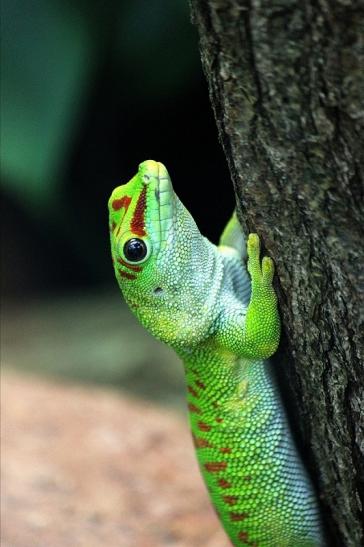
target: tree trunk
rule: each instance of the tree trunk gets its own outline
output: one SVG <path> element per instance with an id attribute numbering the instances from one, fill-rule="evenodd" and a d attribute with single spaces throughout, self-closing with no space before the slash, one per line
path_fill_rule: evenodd
<path id="1" fill-rule="evenodd" d="M 246 231 L 256 231 L 261 236 L 266 252 L 276 261 L 277 287 L 284 333 L 277 365 L 285 390 L 289 412 L 299 430 L 300 445 L 306 447 L 308 465 L 313 473 L 331 536 L 330 545 L 357 547 L 364 544 L 364 420 L 363 311 L 364 306 L 363 245 L 364 209 L 363 205 L 364 105 L 360 103 L 364 96 L 364 9 L 356 0 L 306 0 L 191 0 L 192 15 L 199 32 L 201 54 L 219 133 L 234 184 L 241 220 Z"/>

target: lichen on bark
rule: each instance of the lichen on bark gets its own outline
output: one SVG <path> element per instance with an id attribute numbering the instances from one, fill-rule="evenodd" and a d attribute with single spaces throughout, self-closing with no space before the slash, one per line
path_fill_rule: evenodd
<path id="1" fill-rule="evenodd" d="M 364 103 L 364 5 L 352 0 L 337 0 L 330 3 L 325 0 L 191 0 L 192 19 L 199 32 L 201 57 L 220 138 L 225 153 L 236 192 L 238 209 L 245 230 L 258 232 L 277 269 L 277 284 L 284 336 L 277 363 L 287 393 L 287 403 L 299 430 L 300 444 L 308 449 L 307 462 L 313 473 L 324 511 L 332 545 L 358 547 L 364 543 L 364 365 L 363 361 L 364 257 L 363 247 L 364 205 Z"/>

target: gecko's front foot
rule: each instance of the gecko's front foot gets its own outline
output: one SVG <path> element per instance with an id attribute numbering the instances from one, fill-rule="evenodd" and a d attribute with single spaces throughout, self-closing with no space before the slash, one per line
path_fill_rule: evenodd
<path id="1" fill-rule="evenodd" d="M 260 262 L 260 241 L 259 236 L 255 233 L 251 233 L 248 238 L 247 245 L 248 262 L 247 267 L 251 277 L 252 285 L 255 289 L 263 289 L 271 288 L 274 272 L 274 264 L 272 258 L 265 256 Z"/>
<path id="2" fill-rule="evenodd" d="M 260 261 L 260 241 L 257 234 L 251 233 L 248 238 L 247 245 L 248 262 L 247 267 L 249 273 L 251 277 L 252 290 L 250 302 L 247 311 L 244 336 L 244 343 L 248 357 L 266 358 L 273 354 L 278 345 L 280 332 L 280 325 L 277 307 L 277 298 L 272 285 L 274 270 L 274 264 L 271 258 L 265 256 Z"/>

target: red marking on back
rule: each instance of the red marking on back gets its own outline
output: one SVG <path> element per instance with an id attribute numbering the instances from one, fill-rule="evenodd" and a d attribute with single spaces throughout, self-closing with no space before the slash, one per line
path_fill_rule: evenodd
<path id="1" fill-rule="evenodd" d="M 142 267 L 140 266 L 130 264 L 125 261 L 121 258 L 119 258 L 117 259 L 120 264 L 136 272 L 140 272 L 142 269 Z"/>
<path id="2" fill-rule="evenodd" d="M 113 232 L 115 230 L 116 226 L 115 220 L 114 222 L 113 220 L 110 228 L 111 232 Z"/>
<path id="3" fill-rule="evenodd" d="M 202 431 L 209 431 L 211 430 L 211 426 L 205 423 L 206 422 L 199 421 L 197 425 L 199 430 Z"/>
<path id="4" fill-rule="evenodd" d="M 236 504 L 238 502 L 238 498 L 239 497 L 235 496 L 225 495 L 227 496 L 223 496 L 223 498 L 224 502 L 231 506 Z"/>
<path id="5" fill-rule="evenodd" d="M 219 449 L 221 453 L 226 454 L 230 454 L 232 451 L 232 449 L 228 447 L 223 447 Z"/>
<path id="6" fill-rule="evenodd" d="M 193 435 L 193 440 L 196 448 L 213 448 L 214 446 L 207 440 L 200 437 L 198 437 L 195 435 Z"/>
<path id="7" fill-rule="evenodd" d="M 218 416 L 215 420 L 216 422 L 221 423 L 224 421 L 223 418 L 219 417 Z"/>
<path id="8" fill-rule="evenodd" d="M 196 398 L 200 397 L 198 395 L 198 394 L 194 388 L 188 385 L 187 384 L 187 388 L 188 392 Z"/>
<path id="9" fill-rule="evenodd" d="M 122 198 L 113 200 L 112 205 L 113 210 L 116 211 L 120 210 L 121 208 L 125 208 L 125 212 L 126 212 L 131 202 L 132 198 L 128 196 L 123 196 Z"/>
<path id="10" fill-rule="evenodd" d="M 218 484 L 221 488 L 226 489 L 231 487 L 232 486 L 230 482 L 223 478 L 222 478 L 218 480 Z"/>
<path id="11" fill-rule="evenodd" d="M 225 462 L 209 462 L 204 464 L 205 469 L 209 472 L 213 473 L 221 471 L 226 469 L 227 465 L 227 463 Z"/>
<path id="12" fill-rule="evenodd" d="M 195 384 L 196 382 L 196 384 L 199 388 L 204 390 L 205 388 L 206 390 L 206 387 L 204 383 L 199 380 L 196 380 Z"/>
<path id="13" fill-rule="evenodd" d="M 248 516 L 248 514 L 246 513 L 232 513 L 234 512 L 230 513 L 230 520 L 234 522 L 241 521 L 245 520 Z"/>
<path id="14" fill-rule="evenodd" d="M 131 231 L 136 235 L 141 236 L 145 236 L 146 234 L 144 227 L 144 223 L 145 221 L 144 217 L 146 205 L 146 193 L 148 187 L 144 186 L 139 196 L 133 216 L 131 223 Z"/>
<path id="15" fill-rule="evenodd" d="M 135 280 L 136 278 L 137 277 L 133 274 L 126 272 L 122 271 L 124 270 L 119 269 L 119 272 L 120 276 L 126 278 L 130 280 Z"/>
<path id="16" fill-rule="evenodd" d="M 195 405 L 192 403 L 188 403 L 188 408 L 190 412 L 198 414 L 201 414 L 201 410 Z"/>
<path id="17" fill-rule="evenodd" d="M 254 541 L 249 541 L 249 537 L 247 532 L 243 531 L 240 531 L 237 538 L 245 544 L 250 546 L 251 547 L 258 547 L 258 543 Z"/>

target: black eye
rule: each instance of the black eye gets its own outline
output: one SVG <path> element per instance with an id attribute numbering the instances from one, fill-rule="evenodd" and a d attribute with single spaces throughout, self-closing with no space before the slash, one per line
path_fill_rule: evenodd
<path id="1" fill-rule="evenodd" d="M 131 262 L 138 262 L 142 260 L 147 254 L 147 247 L 144 241 L 140 239 L 136 238 L 132 238 L 125 243 L 123 249 L 124 255 L 127 260 Z"/>

